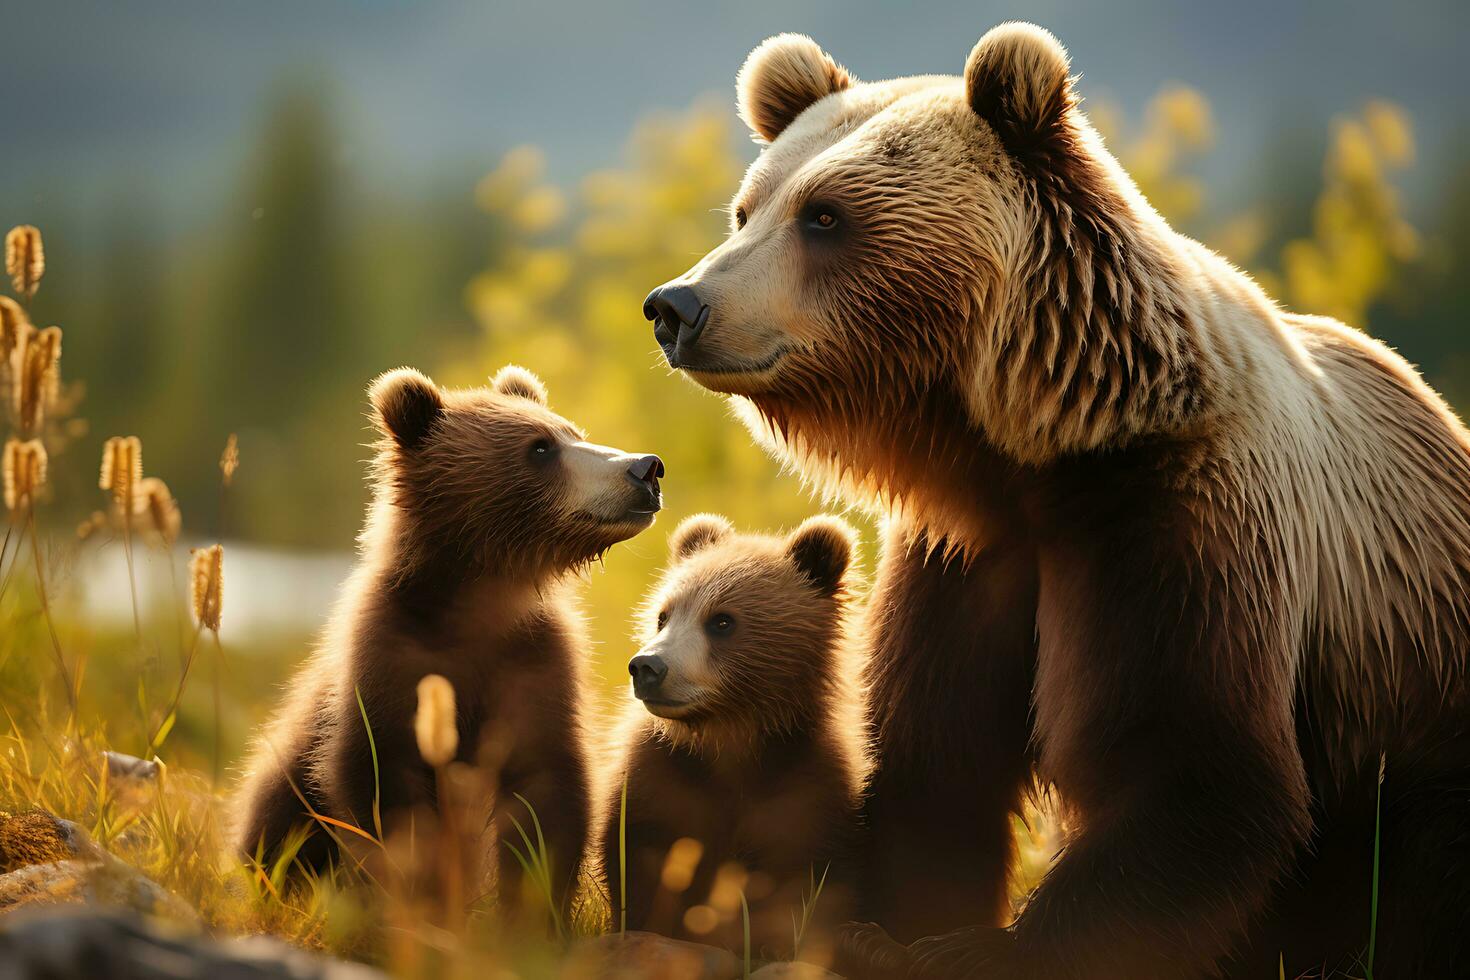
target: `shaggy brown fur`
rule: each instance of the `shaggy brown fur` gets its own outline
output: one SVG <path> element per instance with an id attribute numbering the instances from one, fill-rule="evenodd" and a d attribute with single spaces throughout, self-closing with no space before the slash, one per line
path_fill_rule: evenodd
<path id="1" fill-rule="evenodd" d="M 742 949 L 741 889 L 749 900 L 752 946 L 767 955 L 790 955 L 804 895 L 826 875 L 814 920 L 803 940 L 803 956 L 832 946 L 832 927 L 852 911 L 853 842 L 865 762 L 865 730 L 845 624 L 851 589 L 852 530 L 834 517 L 813 517 L 788 537 L 737 534 L 723 518 L 702 514 L 684 521 L 671 538 L 672 566 L 644 610 L 646 646 L 633 663 L 656 656 L 669 673 L 653 691 L 634 685 L 643 705 L 631 705 L 620 744 L 627 746 L 604 818 L 603 859 L 606 882 L 616 908 L 626 886 L 628 926 Z M 621 775 L 626 778 L 626 882 L 620 881 L 619 832 Z M 681 851 L 670 851 L 682 837 L 700 842 L 697 866 L 681 868 Z"/>
<path id="2" fill-rule="evenodd" d="M 958 929 L 905 950 L 874 928 L 851 933 L 855 966 L 932 976 L 1142 978 L 1273 975 L 1283 953 L 1288 974 L 1347 968 L 1366 945 L 1379 759 L 1385 760 L 1378 969 L 1404 976 L 1450 976 L 1470 954 L 1470 436 L 1437 395 L 1392 351 L 1340 323 L 1282 313 L 1248 278 L 1158 218 L 1079 112 L 1064 50 L 1046 31 L 1012 23 L 984 36 L 963 75 L 850 84 L 813 101 L 770 140 L 736 196 L 731 236 L 677 281 L 710 308 L 700 330 L 681 329 L 665 354 L 705 386 L 733 394 L 748 424 L 816 484 L 888 515 L 889 531 L 868 629 L 878 759 L 869 806 L 867 910 L 903 942 Z M 1065 806 L 1070 834 L 1057 864 L 1010 928 L 1002 899 L 1012 848 L 1008 818 L 1035 775 Z M 756 85 L 766 58 L 813 59 L 808 43 L 757 48 L 741 85 Z M 781 103 L 786 96 L 742 91 L 741 105 Z"/>
<path id="3" fill-rule="evenodd" d="M 436 805 L 435 775 L 419 756 L 413 731 L 417 682 L 430 672 L 447 677 L 456 689 L 460 760 L 477 765 L 492 783 L 494 831 L 484 855 L 492 873 L 498 836 L 513 815 L 525 821 L 514 793 L 530 801 L 540 819 L 563 889 L 582 854 L 589 812 L 581 675 L 587 652 L 580 619 L 566 595 L 569 574 L 649 525 L 659 504 L 656 480 L 630 479 L 630 464 L 641 459 L 587 444 L 577 428 L 547 409 L 542 384 L 526 371 L 509 366 L 485 389 L 441 391 L 419 373 L 404 369 L 379 377 L 370 393 L 382 438 L 377 447 L 375 497 L 362 538 L 362 560 L 346 586 L 322 645 L 294 681 L 282 712 L 262 730 L 241 791 L 237 847 L 246 854 L 274 854 L 292 827 L 309 821 L 308 809 L 373 830 L 374 768 L 357 696 L 362 698 L 376 744 L 383 821 L 389 835 L 411 808 Z M 516 899 L 519 867 L 500 861 L 500 890 L 504 899 Z M 318 833 L 303 853 L 318 865 L 331 854 L 326 833 Z"/>

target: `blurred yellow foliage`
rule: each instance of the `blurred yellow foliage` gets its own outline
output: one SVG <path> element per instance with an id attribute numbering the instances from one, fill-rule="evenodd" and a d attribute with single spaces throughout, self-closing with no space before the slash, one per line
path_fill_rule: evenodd
<path id="1" fill-rule="evenodd" d="M 1115 110 L 1106 104 L 1089 107 L 1090 118 L 1148 199 L 1166 217 L 1175 222 L 1193 218 L 1201 209 L 1204 198 L 1203 188 L 1197 179 L 1181 171 L 1181 165 L 1207 151 L 1213 144 L 1215 133 L 1213 115 L 1207 99 L 1195 89 L 1180 85 L 1163 87 L 1146 108 L 1143 127 L 1132 138 L 1124 137 L 1125 127 Z"/>
<path id="2" fill-rule="evenodd" d="M 1419 252 L 1418 236 L 1402 215 L 1400 200 L 1388 176 L 1413 162 L 1414 149 L 1411 124 L 1403 111 L 1387 102 L 1370 102 L 1359 117 L 1337 120 L 1324 168 L 1324 188 L 1315 206 L 1313 237 L 1289 242 L 1282 252 L 1282 299 L 1296 310 L 1333 316 L 1359 327 L 1364 326 L 1370 305 L 1388 289 L 1397 270 Z"/>

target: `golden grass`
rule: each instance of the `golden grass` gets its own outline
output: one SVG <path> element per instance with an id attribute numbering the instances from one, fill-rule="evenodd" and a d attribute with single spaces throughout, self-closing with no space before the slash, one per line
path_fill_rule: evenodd
<path id="1" fill-rule="evenodd" d="M 376 962 L 398 977 L 588 977 L 604 975 L 597 963 L 567 953 L 570 940 L 608 932 L 613 917 L 597 883 L 585 877 L 570 908 L 552 907 L 552 870 L 538 816 L 531 808 L 504 850 L 526 870 L 527 912 L 506 922 L 459 866 L 478 839 L 455 821 L 465 775 L 453 761 L 457 739 L 453 690 L 443 678 L 424 679 L 416 728 L 423 756 L 434 767 L 446 804 L 438 824 L 406 835 L 410 845 L 385 836 L 378 818 L 369 830 L 320 814 L 316 830 L 344 843 L 338 863 L 316 872 L 295 860 L 307 832 L 295 836 L 274 860 L 243 859 L 230 853 L 223 760 L 221 678 L 232 688 L 246 686 L 230 670 L 218 635 L 224 606 L 222 545 L 192 550 L 186 591 L 171 579 L 175 615 L 171 632 L 158 621 L 145 631 L 132 549 L 134 532 L 146 532 L 174 569 L 172 551 L 184 527 L 178 505 L 162 478 L 144 475 L 141 441 L 135 436 L 112 437 L 105 444 L 97 478 L 108 504 L 82 524 L 72 545 L 113 532 L 100 546 L 124 546 L 133 601 L 133 635 L 103 648 L 79 621 L 57 622 L 50 567 L 67 556 L 43 535 L 36 516 L 47 500 L 48 451 L 60 452 L 46 425 L 68 411 L 60 383 L 61 330 L 33 328 L 26 307 L 44 271 L 40 233 L 26 226 L 7 236 L 7 267 L 19 298 L 0 297 L 0 393 L 11 430 L 3 449 L 6 525 L 0 557 L 0 668 L 11 667 L 0 716 L 0 857 L 20 863 L 65 857 L 67 844 L 52 817 L 72 821 L 89 835 L 106 867 L 133 869 L 177 899 L 151 911 L 225 934 L 269 934 L 304 947 Z M 189 742 L 211 746 L 211 767 L 166 766 L 158 754 L 178 759 L 182 706 L 192 698 L 191 680 L 206 632 L 214 653 L 213 739 L 192 731 Z M 231 435 L 219 460 L 222 500 L 240 465 L 238 441 Z M 177 678 L 166 683 L 159 651 L 178 644 Z M 156 768 L 113 759 L 121 749 L 158 762 Z M 128 685 L 136 684 L 135 719 L 128 719 Z M 106 676 L 89 683 L 89 665 Z M 195 628 L 182 627 L 189 612 Z"/>

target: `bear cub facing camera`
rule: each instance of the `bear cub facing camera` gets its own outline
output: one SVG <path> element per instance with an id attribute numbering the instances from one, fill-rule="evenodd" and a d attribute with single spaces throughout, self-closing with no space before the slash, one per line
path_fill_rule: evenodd
<path id="1" fill-rule="evenodd" d="M 417 685 L 427 674 L 443 675 L 455 689 L 456 760 L 474 767 L 481 812 L 461 826 L 475 831 L 489 823 L 490 839 L 470 842 L 468 873 L 495 876 L 502 904 L 520 896 L 520 867 L 497 856 L 515 818 L 526 824 L 517 795 L 534 807 L 547 843 L 557 884 L 565 898 L 584 848 L 590 812 L 581 669 L 588 656 L 580 617 L 570 603 L 571 574 L 651 524 L 661 504 L 658 457 L 628 454 L 589 443 L 577 427 L 548 409 L 546 391 L 536 377 L 513 365 L 499 372 L 488 387 L 443 391 L 419 372 L 403 368 L 383 375 L 371 387 L 372 416 L 380 434 L 374 465 L 374 498 L 361 539 L 361 556 L 317 650 L 292 683 L 281 711 L 259 733 L 241 791 L 236 846 L 241 853 L 273 859 L 296 828 L 315 824 L 311 811 L 390 837 L 411 825 L 410 814 L 440 809 L 436 772 L 421 757 L 414 731 Z M 318 830 L 299 853 L 309 866 L 335 859 L 331 835 L 351 849 L 356 835 Z"/>
<path id="2" fill-rule="evenodd" d="M 855 534 L 845 522 L 833 517 L 812 517 L 787 537 L 737 533 L 722 516 L 697 515 L 684 521 L 670 537 L 671 565 L 643 611 L 645 645 L 628 665 L 638 705 L 631 706 L 624 759 L 603 818 L 603 869 L 615 909 L 626 895 L 627 927 L 742 949 L 741 894 L 748 901 L 752 949 L 767 956 L 806 955 L 831 943 L 831 929 L 851 914 L 849 860 L 867 763 L 858 663 L 847 638 Z M 794 950 L 796 934 L 818 883 L 822 888 L 799 950 Z M 626 844 L 620 856 L 620 826 L 625 819 Z M 626 809 L 620 797 L 626 776 Z"/>

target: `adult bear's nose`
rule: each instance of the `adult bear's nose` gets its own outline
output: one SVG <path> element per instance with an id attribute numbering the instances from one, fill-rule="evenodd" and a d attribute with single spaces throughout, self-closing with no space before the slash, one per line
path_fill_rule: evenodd
<path id="1" fill-rule="evenodd" d="M 672 355 L 677 346 L 689 347 L 696 343 L 710 316 L 710 307 L 703 303 L 691 287 L 681 284 L 675 285 L 665 284 L 654 289 L 645 300 L 643 311 L 646 319 L 655 322 L 654 335 L 666 355 Z"/>

